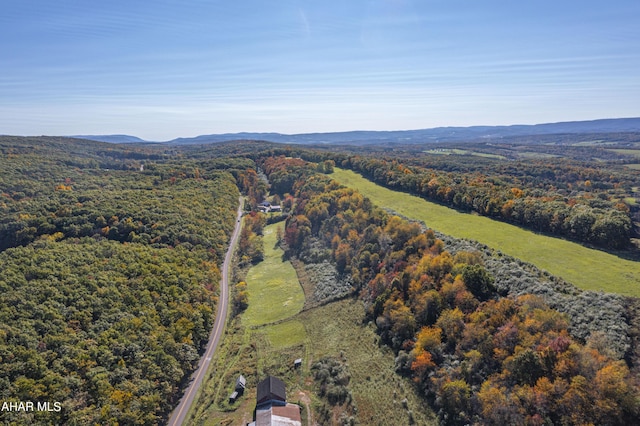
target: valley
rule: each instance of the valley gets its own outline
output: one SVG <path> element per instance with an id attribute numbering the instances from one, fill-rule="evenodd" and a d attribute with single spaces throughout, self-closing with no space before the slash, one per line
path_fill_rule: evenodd
<path id="1" fill-rule="evenodd" d="M 478 146 L 453 147 L 447 156 L 426 147 L 318 147 L 249 141 L 167 148 L 153 145 L 117 145 L 71 139 L 1 137 L 0 220 L 1 250 L 0 357 L 8 361 L 0 372 L 5 400 L 58 403 L 59 412 L 0 412 L 4 422 L 165 424 L 203 354 L 221 298 L 218 288 L 224 254 L 236 221 L 238 195 L 243 194 L 242 227 L 232 264 L 228 324 L 184 424 L 246 424 L 253 420 L 257 383 L 270 374 L 285 382 L 289 402 L 299 405 L 303 424 L 478 424 L 516 418 L 518 423 L 536 422 L 541 411 L 550 425 L 609 418 L 622 425 L 639 413 L 637 378 L 640 334 L 635 190 L 640 184 L 636 171 L 604 154 L 598 164 L 583 161 L 592 146 L 552 147 L 567 155 L 516 160 L 501 154 L 470 155 Z M 228 399 L 240 374 L 246 379 L 246 391 L 238 399 Z M 615 144 L 607 146 L 617 157 L 634 154 Z M 571 398 L 580 391 L 589 407 Z M 279 207 L 264 213 L 263 202 Z M 581 388 L 584 379 L 594 383 L 590 389 Z"/>

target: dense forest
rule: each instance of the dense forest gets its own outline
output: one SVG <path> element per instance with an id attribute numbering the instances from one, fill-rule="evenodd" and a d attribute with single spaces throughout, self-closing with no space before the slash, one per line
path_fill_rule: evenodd
<path id="1" fill-rule="evenodd" d="M 244 195 L 246 212 L 236 260 L 238 268 L 262 261 L 262 229 L 268 222 L 283 221 L 281 243 L 286 255 L 310 269 L 330 262 L 341 290 L 319 299 L 323 304 L 344 296 L 360 300 L 367 310 L 362 321 L 375 327 L 382 345 L 394 352 L 396 373 L 408 378 L 444 424 L 630 424 L 640 416 L 637 320 L 626 307 L 635 303 L 620 296 L 582 291 L 516 259 L 474 242 L 457 240 L 373 205 L 366 197 L 330 179 L 335 167 L 349 168 L 380 184 L 455 208 L 635 257 L 638 171 L 624 167 L 620 152 L 602 152 L 605 162 L 596 168 L 580 147 L 567 147 L 568 157 L 497 160 L 491 157 L 435 155 L 424 147 L 305 147 L 250 141 L 184 147 L 119 145 L 53 137 L 0 137 L 0 392 L 2 401 L 60 401 L 60 412 L 0 412 L 0 421 L 9 424 L 163 424 L 173 409 L 206 344 L 216 308 L 220 268 L 235 219 L 239 194 Z M 343 403 L 349 372 L 342 360 L 327 358 L 316 361 L 311 372 L 323 398 Z M 247 307 L 246 283 L 236 285 L 233 302 L 235 315 Z M 264 217 L 255 207 L 269 196 L 285 213 Z M 355 406 L 349 407 L 349 417 L 357 418 Z"/>
<path id="2" fill-rule="evenodd" d="M 219 268 L 236 215 L 238 191 L 233 172 L 239 177 L 247 163 L 239 162 L 231 172 L 228 160 L 223 170 L 215 162 L 203 164 L 181 161 L 160 152 L 130 151 L 109 145 L 48 138 L 3 138 L 0 180 L 0 271 L 0 382 L 3 401 L 60 401 L 61 412 L 1 412 L 3 421 L 36 424 L 158 424 L 167 416 L 180 395 L 181 383 L 196 366 L 211 329 L 220 274 Z"/>

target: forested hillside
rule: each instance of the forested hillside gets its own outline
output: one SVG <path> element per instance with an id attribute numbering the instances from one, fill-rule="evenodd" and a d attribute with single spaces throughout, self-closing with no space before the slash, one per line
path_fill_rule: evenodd
<path id="1" fill-rule="evenodd" d="M 549 308 L 542 298 L 527 294 L 505 297 L 499 293 L 494 276 L 486 267 L 483 253 L 477 250 L 452 250 L 434 232 L 374 208 L 369 201 L 355 191 L 342 187 L 327 176 L 314 173 L 317 167 L 282 158 L 266 158 L 261 164 L 271 177 L 286 170 L 297 178 L 283 188 L 294 191 L 297 201 L 295 213 L 287 221 L 284 238 L 290 255 L 309 260 L 330 258 L 340 273 L 348 275 L 354 286 L 354 292 L 368 307 L 368 319 L 374 322 L 383 341 L 395 351 L 397 373 L 411 377 L 438 413 L 443 424 L 630 424 L 640 414 L 639 385 L 621 357 L 623 353 L 611 350 L 606 333 L 592 333 L 585 341 L 571 335 L 569 324 L 576 319 Z M 610 323 L 612 331 L 625 322 L 619 317 L 620 324 Z"/>
<path id="2" fill-rule="evenodd" d="M 199 353 L 206 343 L 215 313 L 221 262 L 237 209 L 238 191 L 233 173 L 241 174 L 246 163 L 231 171 L 233 162 L 225 162 L 224 172 L 213 163 L 195 163 L 161 152 L 59 138 L 1 138 L 0 170 L 0 271 L 0 392 L 3 401 L 60 402 L 60 412 L 1 412 L 2 421 L 17 424 L 160 424 L 177 401 L 183 381 L 198 363 Z"/>

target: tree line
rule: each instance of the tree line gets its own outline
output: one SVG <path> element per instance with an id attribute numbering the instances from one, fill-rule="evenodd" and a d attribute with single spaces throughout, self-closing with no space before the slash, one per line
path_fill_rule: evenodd
<path id="1" fill-rule="evenodd" d="M 622 203 L 591 195 L 587 192 L 599 181 L 584 180 L 579 183 L 584 191 L 582 196 L 568 197 L 556 192 L 543 191 L 477 173 L 473 174 L 442 172 L 417 166 L 406 166 L 396 161 L 390 161 L 354 156 L 343 161 L 339 164 L 360 173 L 369 179 L 384 186 L 413 194 L 465 211 L 471 211 L 493 218 L 517 224 L 537 231 L 557 235 L 611 249 L 621 249 L 629 247 L 633 229 L 628 207 Z"/>
<path id="2" fill-rule="evenodd" d="M 392 189 L 410 193 L 441 204 L 467 212 L 472 212 L 541 232 L 604 248 L 617 250 L 631 248 L 631 240 L 636 234 L 632 220 L 638 213 L 638 206 L 632 201 L 638 184 L 638 172 L 609 164 L 595 168 L 592 163 L 561 158 L 508 161 L 497 161 L 489 158 L 457 156 L 453 158 L 425 154 L 414 146 L 409 148 L 369 147 L 365 150 L 356 147 L 318 148 L 256 144 L 256 151 L 249 152 L 252 145 L 245 145 L 246 155 L 254 159 L 262 167 L 261 158 L 289 158 L 317 162 L 324 173 L 335 165 L 355 171 L 375 182 Z M 285 170 L 279 170 L 272 183 L 274 191 L 286 193 L 293 184 Z"/>

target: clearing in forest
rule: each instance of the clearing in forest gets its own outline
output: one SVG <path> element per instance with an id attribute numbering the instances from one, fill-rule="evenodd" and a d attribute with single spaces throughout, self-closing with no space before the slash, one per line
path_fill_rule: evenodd
<path id="1" fill-rule="evenodd" d="M 248 308 L 242 315 L 242 322 L 244 326 L 253 327 L 284 320 L 301 311 L 304 304 L 304 293 L 299 283 L 295 270 L 289 261 L 282 261 L 283 250 L 276 246 L 277 241 L 276 234 L 277 227 L 283 227 L 282 223 L 269 225 L 264 228 L 264 260 L 250 269 L 246 278 L 248 294 Z"/>

